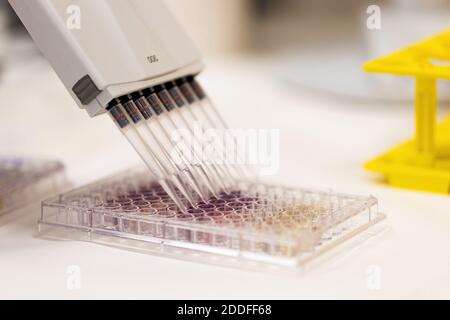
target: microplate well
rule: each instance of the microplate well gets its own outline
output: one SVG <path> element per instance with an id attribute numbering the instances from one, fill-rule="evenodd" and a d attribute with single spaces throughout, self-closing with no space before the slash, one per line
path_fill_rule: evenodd
<path id="1" fill-rule="evenodd" d="M 64 166 L 60 163 L 56 161 L 51 161 L 31 159 L 26 159 L 11 157 L 0 157 L 0 215 L 4 214 L 29 203 L 56 194 L 65 183 L 65 175 Z"/>
<path id="2" fill-rule="evenodd" d="M 384 219 L 384 215 L 378 212 L 378 202 L 375 198 L 266 185 L 241 182 L 239 190 L 199 204 L 197 209 L 191 209 L 186 213 L 179 212 L 173 202 L 158 185 L 149 178 L 145 170 L 136 169 L 114 177 L 78 189 L 43 202 L 39 228 L 42 237 L 84 240 L 177 258 L 259 270 L 263 267 L 278 267 L 298 269 L 346 240 L 353 238 Z"/>

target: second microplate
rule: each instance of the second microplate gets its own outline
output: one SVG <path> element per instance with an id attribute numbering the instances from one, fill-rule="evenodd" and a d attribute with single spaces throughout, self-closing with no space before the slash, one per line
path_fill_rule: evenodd
<path id="1" fill-rule="evenodd" d="M 198 204 L 198 208 L 192 208 L 185 212 L 180 212 L 171 199 L 158 184 L 150 179 L 145 169 L 134 169 L 119 175 L 72 191 L 43 202 L 39 228 L 42 237 L 83 240 L 180 259 L 255 270 L 276 270 L 280 269 L 301 270 L 310 263 L 341 244 L 353 239 L 366 232 L 386 217 L 378 211 L 378 200 L 370 196 L 359 196 L 255 183 L 241 182 L 236 190 Z"/>
<path id="2" fill-rule="evenodd" d="M 63 164 L 57 161 L 23 158 L 7 156 L 0 156 L 0 215 L 8 213 L 15 209 L 28 204 L 56 194 L 66 183 L 65 169 Z"/>

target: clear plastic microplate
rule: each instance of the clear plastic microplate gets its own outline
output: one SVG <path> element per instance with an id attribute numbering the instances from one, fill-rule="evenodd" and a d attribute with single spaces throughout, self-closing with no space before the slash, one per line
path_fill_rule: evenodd
<path id="1" fill-rule="evenodd" d="M 287 268 L 296 270 L 338 245 L 362 233 L 385 218 L 378 210 L 378 202 L 376 198 L 290 188 L 243 182 L 239 183 L 239 189 L 198 204 L 198 208 L 191 208 L 181 213 L 172 200 L 144 169 L 134 169 L 120 175 L 84 187 L 43 202 L 39 228 L 41 234 L 45 237 L 61 239 L 73 239 L 90 241 L 187 260 L 261 270 L 265 268 Z"/>

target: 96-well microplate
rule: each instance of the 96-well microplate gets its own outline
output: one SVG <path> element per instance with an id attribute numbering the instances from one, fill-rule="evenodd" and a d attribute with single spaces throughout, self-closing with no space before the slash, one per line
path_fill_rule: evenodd
<path id="1" fill-rule="evenodd" d="M 167 194 L 147 176 L 145 170 L 133 170 L 126 173 L 73 191 L 43 202 L 39 228 L 42 235 L 60 238 L 85 240 L 178 258 L 247 268 L 274 267 L 300 267 L 346 240 L 354 237 L 385 218 L 378 211 L 378 203 L 375 198 L 316 191 L 242 182 L 237 190 L 198 204 L 198 208 L 180 212 Z"/>

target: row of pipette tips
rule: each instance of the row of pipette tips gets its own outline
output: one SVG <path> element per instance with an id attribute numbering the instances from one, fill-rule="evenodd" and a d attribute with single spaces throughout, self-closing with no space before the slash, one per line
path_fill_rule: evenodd
<path id="1" fill-rule="evenodd" d="M 112 101 L 107 108 L 111 116 L 124 135 L 133 146 L 149 168 L 155 179 L 181 210 L 185 211 L 189 207 L 194 207 L 200 202 L 205 202 L 212 197 L 218 198 L 219 193 L 228 192 L 236 186 L 237 179 L 251 179 L 253 175 L 248 167 L 242 164 L 241 158 L 238 159 L 238 164 L 234 165 L 227 163 L 223 146 L 214 143 L 214 150 L 222 156 L 220 164 L 212 161 L 205 162 L 197 150 L 204 150 L 204 142 L 196 139 L 193 126 L 196 122 L 206 129 L 211 128 L 222 130 L 227 134 L 227 125 L 200 85 L 193 77 L 189 77 L 127 95 Z M 172 143 L 172 134 L 177 130 L 184 130 L 190 133 L 193 138 L 190 142 L 181 134 L 182 145 Z M 240 157 L 237 146 L 236 139 L 232 137 L 235 142 L 233 151 Z M 193 158 L 187 158 L 186 152 L 190 154 Z"/>

